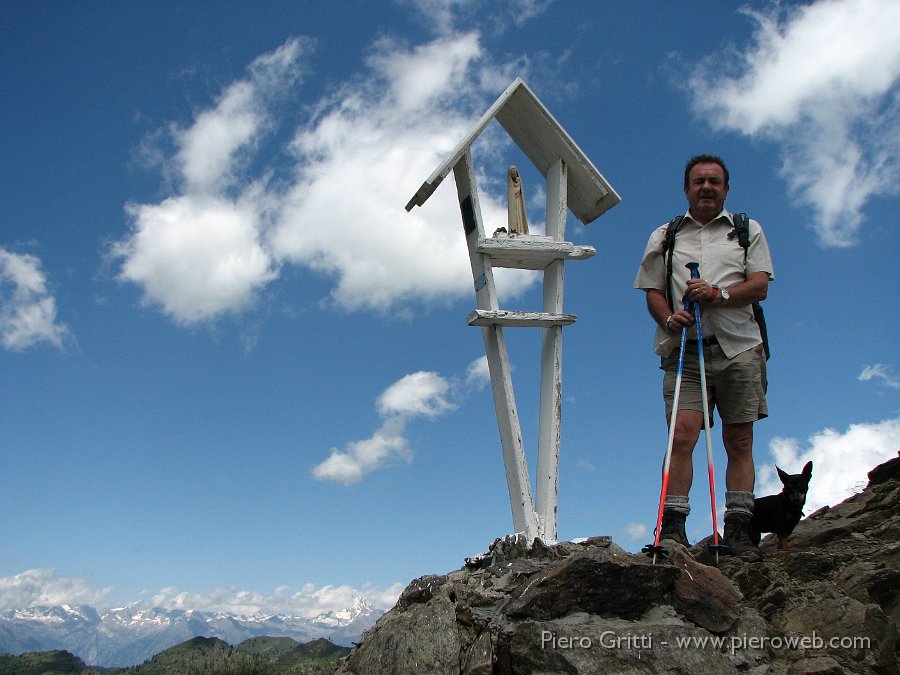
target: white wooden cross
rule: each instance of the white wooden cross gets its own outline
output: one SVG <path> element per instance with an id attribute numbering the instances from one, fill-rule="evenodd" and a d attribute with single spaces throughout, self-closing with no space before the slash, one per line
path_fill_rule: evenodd
<path id="1" fill-rule="evenodd" d="M 486 112 L 444 162 L 426 180 L 406 206 L 406 211 L 423 204 L 452 169 L 454 174 L 474 282 L 477 308 L 468 316 L 469 325 L 482 327 L 500 433 L 515 532 L 523 532 L 529 542 L 538 537 L 547 543 L 556 543 L 562 378 L 562 327 L 574 323 L 577 316 L 563 313 L 564 261 L 586 259 L 596 254 L 592 246 L 577 246 L 564 240 L 568 208 L 586 225 L 621 201 L 619 196 L 522 80 L 518 77 Z M 547 181 L 546 230 L 545 236 L 525 234 L 498 238 L 487 238 L 478 199 L 471 147 L 493 118 L 498 121 Z M 503 327 L 536 327 L 543 328 L 536 497 L 533 501 L 520 424 L 516 405 Z M 543 311 L 533 312 L 500 309 L 492 271 L 496 267 L 544 270 Z"/>

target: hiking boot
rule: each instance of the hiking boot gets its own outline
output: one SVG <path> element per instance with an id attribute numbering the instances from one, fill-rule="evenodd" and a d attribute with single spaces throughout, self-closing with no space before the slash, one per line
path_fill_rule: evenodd
<path id="1" fill-rule="evenodd" d="M 762 555 L 757 545 L 753 543 L 750 534 L 751 515 L 742 514 L 725 514 L 724 543 L 728 548 L 733 556 L 737 556 L 749 562 L 758 562 L 762 561 Z"/>
<path id="2" fill-rule="evenodd" d="M 685 526 L 686 514 L 670 510 L 665 510 L 663 516 L 660 535 L 660 541 L 668 539 L 689 548 L 689 543 L 685 531 Z"/>

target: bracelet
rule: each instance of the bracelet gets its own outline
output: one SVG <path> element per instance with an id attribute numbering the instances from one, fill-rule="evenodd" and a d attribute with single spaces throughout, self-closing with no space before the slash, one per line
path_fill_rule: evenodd
<path id="1" fill-rule="evenodd" d="M 674 315 L 669 315 L 665 321 L 664 328 L 667 334 L 671 332 L 670 327 L 670 323 Z"/>
<path id="2" fill-rule="evenodd" d="M 711 292 L 712 294 L 708 302 L 711 303 L 715 302 L 719 295 L 719 289 L 717 286 L 713 285 L 712 287 L 711 285 Z"/>

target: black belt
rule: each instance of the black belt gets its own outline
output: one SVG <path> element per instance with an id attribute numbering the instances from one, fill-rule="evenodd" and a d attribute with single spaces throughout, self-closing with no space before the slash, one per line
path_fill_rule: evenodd
<path id="1" fill-rule="evenodd" d="M 703 338 L 702 342 L 703 346 L 707 347 L 712 345 L 717 344 L 717 338 L 714 336 Z M 689 339 L 686 341 L 690 344 L 694 345 L 698 344 L 698 340 L 694 339 Z"/>

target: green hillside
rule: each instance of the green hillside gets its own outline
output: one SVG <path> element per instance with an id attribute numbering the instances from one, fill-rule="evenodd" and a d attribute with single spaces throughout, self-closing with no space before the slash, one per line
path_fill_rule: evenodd
<path id="1" fill-rule="evenodd" d="M 159 653 L 140 665 L 127 668 L 90 668 L 80 659 L 65 651 L 32 652 L 15 656 L 0 654 L 0 675 L 55 675 L 59 674 L 102 675 L 322 675 L 333 673 L 341 660 L 351 649 L 336 645 L 323 638 L 303 644 L 289 638 L 256 637 L 233 646 L 217 638 L 196 637 Z"/>

